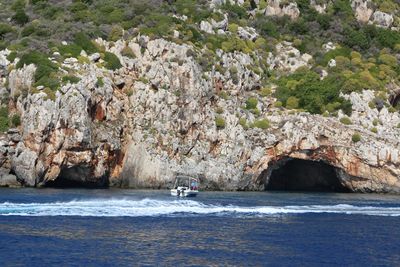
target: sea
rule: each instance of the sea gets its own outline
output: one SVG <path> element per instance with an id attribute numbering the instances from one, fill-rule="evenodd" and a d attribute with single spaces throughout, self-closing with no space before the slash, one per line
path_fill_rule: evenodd
<path id="1" fill-rule="evenodd" d="M 109 189 L 5 189 L 0 189 L 0 266 L 7 266 L 400 266 L 400 195 L 279 192 L 201 192 L 196 198 L 178 198 L 170 196 L 167 190 L 145 191 Z"/>

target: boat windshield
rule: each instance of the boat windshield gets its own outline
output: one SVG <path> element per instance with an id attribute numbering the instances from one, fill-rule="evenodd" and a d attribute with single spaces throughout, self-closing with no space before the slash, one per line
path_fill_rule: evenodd
<path id="1" fill-rule="evenodd" d="M 195 178 L 190 177 L 186 177 L 182 176 L 183 177 L 177 177 L 174 188 L 181 187 L 186 187 L 191 189 L 192 190 L 198 190 L 198 180 Z"/>

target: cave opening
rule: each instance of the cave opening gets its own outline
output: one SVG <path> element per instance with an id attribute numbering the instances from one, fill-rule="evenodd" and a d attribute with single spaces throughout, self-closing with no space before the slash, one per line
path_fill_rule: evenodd
<path id="1" fill-rule="evenodd" d="M 315 161 L 291 158 L 287 158 L 271 164 L 268 169 L 261 174 L 264 182 L 266 191 L 299 191 L 308 192 L 306 191 L 315 192 L 338 192 L 342 193 L 351 191 L 341 183 L 339 172 L 337 168 L 322 161 Z"/>
<path id="2" fill-rule="evenodd" d="M 104 178 L 98 179 L 93 179 L 90 168 L 83 166 L 75 166 L 68 168 L 63 168 L 58 176 L 55 180 L 46 182 L 45 186 L 55 188 L 104 188 L 108 187 L 108 180 Z"/>

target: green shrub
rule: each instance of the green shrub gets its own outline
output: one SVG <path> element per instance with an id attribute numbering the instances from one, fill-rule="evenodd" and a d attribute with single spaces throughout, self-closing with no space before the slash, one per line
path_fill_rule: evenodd
<path id="1" fill-rule="evenodd" d="M 86 64 L 90 64 L 90 59 L 88 57 L 84 56 L 78 56 L 78 60 L 79 64 L 83 64 L 82 65 Z"/>
<path id="2" fill-rule="evenodd" d="M 0 117 L 0 132 L 6 132 L 9 128 L 9 119 L 6 117 Z"/>
<path id="3" fill-rule="evenodd" d="M 246 103 L 246 107 L 244 107 L 248 110 L 251 110 L 257 108 L 258 101 L 257 98 L 253 97 L 251 97 L 247 99 Z"/>
<path id="4" fill-rule="evenodd" d="M 34 51 L 23 54 L 19 62 L 17 63 L 16 68 L 22 68 L 24 65 L 35 64 L 37 67 L 35 74 L 35 79 L 36 85 L 42 85 L 50 88 L 54 90 L 59 87 L 59 80 L 55 75 L 58 70 L 58 66 L 54 63 L 50 61 L 46 55 L 36 51 Z"/>
<path id="5" fill-rule="evenodd" d="M 98 50 L 97 48 L 91 40 L 85 33 L 81 32 L 78 33 L 74 35 L 74 43 L 80 47 L 84 50 L 89 54 L 95 53 L 99 51 Z"/>
<path id="6" fill-rule="evenodd" d="M 361 141 L 361 135 L 358 133 L 356 133 L 352 135 L 352 142 L 356 143 L 360 141 Z"/>
<path id="7" fill-rule="evenodd" d="M 237 19 L 241 19 L 247 17 L 247 13 L 246 9 L 238 5 L 234 4 L 233 5 L 228 1 L 225 2 L 227 3 L 223 5 L 222 4 L 221 9 L 226 11 L 229 15 L 229 16 Z"/>
<path id="8" fill-rule="evenodd" d="M 133 51 L 129 46 L 126 46 L 122 49 L 121 54 L 121 55 L 126 57 L 134 59 L 135 57 L 136 59 L 136 56 Z"/>
<path id="9" fill-rule="evenodd" d="M 217 107 L 216 109 L 216 113 L 221 114 L 224 112 L 223 108 L 221 107 Z"/>
<path id="10" fill-rule="evenodd" d="M 6 132 L 9 128 L 8 108 L 4 106 L 0 108 L 0 132 Z"/>
<path id="11" fill-rule="evenodd" d="M 270 88 L 262 88 L 259 92 L 260 96 L 265 97 L 269 96 L 269 94 L 270 96 L 272 92 Z"/>
<path id="12" fill-rule="evenodd" d="M 4 23 L 0 23 L 0 37 L 2 37 L 4 35 L 13 31 L 12 27 L 9 25 Z"/>
<path id="13" fill-rule="evenodd" d="M 379 57 L 379 61 L 382 62 L 382 63 L 392 67 L 396 67 L 397 65 L 397 61 L 396 57 L 393 56 L 388 54 L 381 54 Z"/>
<path id="14" fill-rule="evenodd" d="M 346 37 L 345 42 L 349 47 L 359 47 L 363 49 L 365 49 L 369 48 L 370 45 L 368 36 L 367 35 L 362 29 L 356 29 L 348 28 L 344 30 L 345 39 Z"/>
<path id="15" fill-rule="evenodd" d="M 149 80 L 145 77 L 143 76 L 138 79 L 138 80 L 145 84 L 148 84 L 149 82 Z"/>
<path id="16" fill-rule="evenodd" d="M 225 121 L 223 117 L 221 116 L 216 116 L 215 119 L 215 123 L 217 128 L 221 129 L 225 127 Z"/>
<path id="17" fill-rule="evenodd" d="M 13 11 L 17 11 L 25 8 L 26 6 L 26 0 L 15 0 L 12 5 L 11 8 Z"/>
<path id="18" fill-rule="evenodd" d="M 225 100 L 228 100 L 230 98 L 229 94 L 225 91 L 221 91 L 218 93 L 219 97 L 220 97 Z"/>
<path id="19" fill-rule="evenodd" d="M 110 41 L 114 41 L 114 42 L 122 38 L 123 34 L 123 28 L 119 26 L 114 26 L 111 31 L 108 37 L 109 42 Z"/>
<path id="20" fill-rule="evenodd" d="M 104 82 L 102 77 L 98 77 L 96 83 L 96 87 L 103 87 L 104 86 Z"/>
<path id="21" fill-rule="evenodd" d="M 260 119 L 262 120 L 258 120 L 253 123 L 253 127 L 259 128 L 261 129 L 265 129 L 269 128 L 270 124 L 268 120 L 266 119 Z"/>
<path id="22" fill-rule="evenodd" d="M 371 26 L 367 29 L 369 29 L 370 33 L 378 42 L 381 46 L 382 47 L 386 47 L 395 48 L 396 44 L 400 43 L 400 33 L 393 31 L 389 29 L 385 29 L 372 26 Z"/>
<path id="23" fill-rule="evenodd" d="M 53 101 L 55 101 L 56 97 L 55 91 L 54 91 L 48 87 L 47 87 L 42 91 L 47 95 L 45 99 L 47 100 L 49 99 Z"/>
<path id="24" fill-rule="evenodd" d="M 105 67 L 110 70 L 116 70 L 122 67 L 121 63 L 118 57 L 114 54 L 109 52 L 105 52 L 104 59 L 104 60 L 106 63 Z"/>
<path id="25" fill-rule="evenodd" d="M 8 118 L 9 112 L 7 107 L 6 106 L 2 106 L 1 108 L 0 106 L 0 117 L 4 117 Z"/>
<path id="26" fill-rule="evenodd" d="M 243 128 L 244 129 L 248 129 L 247 121 L 246 118 L 243 117 L 239 119 L 239 123 Z"/>
<path id="27" fill-rule="evenodd" d="M 279 33 L 277 26 L 277 24 L 269 20 L 268 19 L 267 17 L 263 16 L 257 16 L 257 17 L 254 23 L 255 28 L 259 30 L 264 36 L 268 36 L 276 38 L 278 38 L 280 34 Z"/>
<path id="28" fill-rule="evenodd" d="M 352 50 L 346 47 L 341 47 L 343 48 L 337 48 L 333 50 L 328 51 L 323 57 L 321 62 L 319 62 L 321 65 L 326 66 L 331 59 L 334 59 L 339 56 L 348 57 L 350 57 L 351 51 Z"/>
<path id="29" fill-rule="evenodd" d="M 353 16 L 353 12 L 350 3 L 350 1 L 346 0 L 337 0 L 333 1 L 333 9 L 335 14 L 342 15 L 349 17 L 351 17 Z"/>
<path id="30" fill-rule="evenodd" d="M 62 82 L 65 84 L 69 82 L 69 83 L 74 84 L 78 83 L 80 80 L 81 79 L 77 77 L 72 75 L 69 75 L 62 77 Z"/>
<path id="31" fill-rule="evenodd" d="M 299 105 L 299 99 L 293 96 L 292 96 L 288 98 L 286 102 L 286 108 L 291 109 L 297 109 Z"/>
<path id="32" fill-rule="evenodd" d="M 228 26 L 228 30 L 233 33 L 237 33 L 238 29 L 238 25 L 234 23 L 230 23 Z"/>
<path id="33" fill-rule="evenodd" d="M 68 45 L 62 45 L 58 47 L 58 49 L 61 55 L 62 55 L 65 57 L 73 57 L 77 58 L 80 54 L 83 49 L 79 46 L 75 44 L 70 44 Z"/>
<path id="34" fill-rule="evenodd" d="M 21 122 L 20 116 L 18 114 L 14 114 L 11 118 L 11 125 L 12 123 L 13 127 L 17 127 L 20 126 Z"/>
<path id="35" fill-rule="evenodd" d="M 298 100 L 298 107 L 314 114 L 322 114 L 326 109 L 327 104 L 337 102 L 340 104 L 335 108 L 342 109 L 345 114 L 349 115 L 351 112 L 351 104 L 349 100 L 345 100 L 340 94 L 345 78 L 335 74 L 330 75 L 321 81 L 319 74 L 310 70 L 299 69 L 297 72 L 286 77 L 282 77 L 277 81 L 278 87 L 275 93 L 275 95 L 280 102 L 286 103 L 289 97 L 296 97 Z"/>
<path id="36" fill-rule="evenodd" d="M 29 18 L 25 12 L 24 10 L 20 9 L 18 10 L 17 10 L 15 14 L 12 18 L 16 23 L 22 26 L 29 22 Z"/>
<path id="37" fill-rule="evenodd" d="M 25 26 L 21 32 L 21 36 L 25 37 L 28 36 L 32 35 L 36 30 L 36 29 L 35 25 L 31 24 L 26 26 Z"/>
<path id="38" fill-rule="evenodd" d="M 7 56 L 7 60 L 11 62 L 13 62 L 17 56 L 17 53 L 14 51 L 13 51 Z"/>
<path id="39" fill-rule="evenodd" d="M 341 123 L 347 125 L 351 125 L 352 123 L 352 122 L 349 117 L 342 117 L 340 120 Z"/>
<path id="40" fill-rule="evenodd" d="M 371 132 L 375 133 L 379 132 L 378 131 L 376 127 L 372 127 L 374 128 L 371 128 Z"/>

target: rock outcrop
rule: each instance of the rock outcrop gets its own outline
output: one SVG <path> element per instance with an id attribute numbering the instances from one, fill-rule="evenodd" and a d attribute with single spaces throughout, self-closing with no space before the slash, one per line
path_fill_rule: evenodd
<path id="1" fill-rule="evenodd" d="M 355 13 L 355 15 L 356 19 L 360 22 L 367 23 L 369 20 L 374 11 L 371 7 L 371 1 L 369 0 L 352 0 L 351 3 L 351 5 Z"/>
<path id="2" fill-rule="evenodd" d="M 312 56 L 308 54 L 301 54 L 299 50 L 292 46 L 292 43 L 288 42 L 283 42 L 276 45 L 276 55 L 270 52 L 267 60 L 270 69 L 277 69 L 292 72 L 301 67 L 305 67 L 310 59 L 312 59 Z"/>
<path id="3" fill-rule="evenodd" d="M 392 15 L 380 11 L 376 11 L 372 16 L 372 23 L 376 24 L 376 25 L 384 28 L 388 28 L 391 27 L 394 21 L 394 19 Z"/>
<path id="4" fill-rule="evenodd" d="M 356 19 L 360 22 L 365 23 L 373 24 L 379 27 L 386 28 L 390 28 L 394 22 L 394 18 L 392 14 L 390 14 L 374 9 L 372 0 L 351 0 L 351 6 L 355 14 Z"/>
<path id="5" fill-rule="evenodd" d="M 346 96 L 353 102 L 352 125 L 344 125 L 336 118 L 327 118 L 302 112 L 296 114 L 274 106 L 274 97 L 260 95 L 256 90 L 261 88 L 260 77 L 250 66 L 254 65 L 254 57 L 239 52 L 228 53 L 218 50 L 216 54 L 219 60 L 204 70 L 196 61 L 203 56 L 203 51 L 189 45 L 180 45 L 161 39 L 151 40 L 145 36 L 138 36 L 129 42 L 121 41 L 111 43 L 98 39 L 98 44 L 119 57 L 123 67 L 116 71 L 102 69 L 99 57 L 83 64 L 76 61 L 65 62 L 71 70 L 77 69 L 80 81 L 74 84 L 66 83 L 51 97 L 45 91 L 34 88 L 32 74 L 34 66 L 30 65 L 10 73 L 8 87 L 15 97 L 9 100 L 22 119 L 21 126 L 2 136 L 0 142 L 1 162 L 0 185 L 19 186 L 107 186 L 141 188 L 165 188 L 171 185 L 177 173 L 199 177 L 203 188 L 223 190 L 264 190 L 267 186 L 272 173 L 283 166 L 283 162 L 293 159 L 322 162 L 333 167 L 341 184 L 350 191 L 361 192 L 400 192 L 400 144 L 400 130 L 396 127 L 400 120 L 397 113 L 389 113 L 387 109 L 372 109 L 367 105 L 373 96 L 368 92 Z M 305 66 L 308 60 L 291 46 L 291 51 L 282 48 L 286 54 L 302 58 L 302 63 L 289 66 Z M 243 108 L 249 97 L 257 99 L 257 114 Z M 376 119 L 382 121 L 376 134 L 365 128 Z M 269 127 L 248 127 L 259 120 L 269 121 Z M 123 56 L 122 50 L 127 47 L 133 51 L 134 57 Z M 223 118 L 224 127 L 217 127 L 215 121 L 217 117 Z M 352 140 L 355 134 L 360 135 L 360 140 Z M 27 94 L 19 94 L 23 87 Z"/>
<path id="6" fill-rule="evenodd" d="M 281 0 L 268 0 L 268 4 L 265 10 L 265 15 L 268 16 L 276 16 L 280 17 L 285 16 L 289 16 L 292 20 L 297 19 L 300 15 L 300 10 L 299 10 L 296 2 L 290 2 L 286 4 L 281 3 Z"/>

